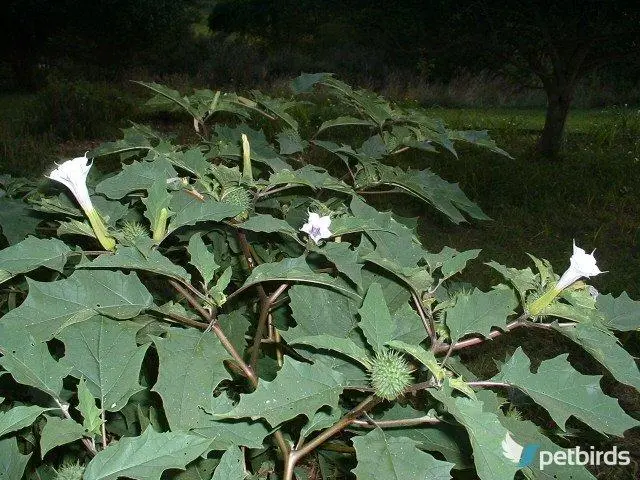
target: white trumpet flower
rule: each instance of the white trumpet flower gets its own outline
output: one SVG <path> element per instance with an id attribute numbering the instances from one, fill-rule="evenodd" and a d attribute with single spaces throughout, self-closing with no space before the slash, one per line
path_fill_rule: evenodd
<path id="1" fill-rule="evenodd" d="M 47 177 L 48 178 L 64 184 L 72 193 L 88 218 L 93 230 L 101 244 L 106 250 L 114 250 L 115 246 L 115 239 L 109 235 L 107 229 L 91 201 L 86 184 L 86 179 L 92 165 L 87 157 L 85 152 L 84 156 L 71 159 L 64 162 L 51 172 Z"/>
<path id="2" fill-rule="evenodd" d="M 590 254 L 586 254 L 585 250 L 579 247 L 577 247 L 574 239 L 573 246 L 573 254 L 570 259 L 570 266 L 563 274 L 556 285 L 555 289 L 560 291 L 569 286 L 582 277 L 591 277 L 603 273 L 596 265 L 596 260 L 593 254 L 595 250 Z"/>
<path id="3" fill-rule="evenodd" d="M 595 250 L 590 254 L 586 254 L 585 250 L 577 246 L 574 239 L 573 244 L 573 253 L 570 259 L 570 266 L 562 275 L 556 285 L 532 303 L 528 309 L 530 314 L 537 315 L 549 305 L 561 291 L 568 287 L 578 280 L 583 277 L 591 277 L 603 273 L 598 267 L 594 255 Z"/>
<path id="4" fill-rule="evenodd" d="M 329 229 L 331 222 L 330 216 L 319 216 L 317 213 L 309 212 L 308 220 L 300 230 L 308 234 L 311 239 L 317 244 L 319 240 L 329 238 L 333 235 L 332 234 Z"/>

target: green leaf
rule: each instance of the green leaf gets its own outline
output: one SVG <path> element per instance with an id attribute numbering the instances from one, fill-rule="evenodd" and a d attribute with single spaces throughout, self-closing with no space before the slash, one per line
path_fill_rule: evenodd
<path id="1" fill-rule="evenodd" d="M 507 152 L 497 147 L 495 141 L 490 138 L 486 130 L 479 131 L 465 130 L 467 131 L 457 130 L 449 130 L 448 133 L 450 139 L 454 141 L 462 141 L 485 148 L 493 152 L 507 157 L 512 158 Z"/>
<path id="2" fill-rule="evenodd" d="M 219 417 L 224 418 L 241 418 L 248 417 L 254 419 L 265 418 L 270 425 L 275 426 L 302 414 L 311 419 L 318 409 L 325 405 L 337 408 L 339 396 L 342 391 L 344 380 L 342 374 L 336 372 L 321 364 L 312 365 L 296 361 L 289 357 L 285 357 L 283 366 L 274 380 L 270 382 L 262 380 L 253 393 L 241 395 L 240 402 L 229 412 Z"/>
<path id="3" fill-rule="evenodd" d="M 446 324 L 449 329 L 452 342 L 456 341 L 468 334 L 477 333 L 487 336 L 493 327 L 505 328 L 507 321 L 507 317 L 514 313 L 517 301 L 511 289 L 504 286 L 499 286 L 486 293 L 475 288 L 470 294 L 463 293 L 458 296 L 454 307 L 446 311 Z"/>
<path id="4" fill-rule="evenodd" d="M 1 283 L 15 276 L 35 269 L 42 266 L 61 272 L 71 251 L 68 246 L 58 239 L 41 239 L 29 236 L 21 242 L 0 251 L 0 283 Z"/>
<path id="5" fill-rule="evenodd" d="M 23 478 L 24 471 L 29 460 L 32 454 L 22 455 L 18 447 L 16 438 L 9 438 L 0 440 L 0 479 L 5 480 L 18 480 Z"/>
<path id="6" fill-rule="evenodd" d="M 167 235 L 179 228 L 188 225 L 194 225 L 199 222 L 210 221 L 219 222 L 227 218 L 233 217 L 243 212 L 244 208 L 242 206 L 216 201 L 209 197 L 205 197 L 205 201 L 181 191 L 174 194 L 170 206 L 174 214 L 168 226 Z"/>
<path id="7" fill-rule="evenodd" d="M 445 377 L 445 370 L 440 365 L 432 352 L 424 349 L 417 345 L 411 345 L 400 341 L 395 340 L 387 343 L 387 345 L 396 350 L 409 354 L 425 366 L 433 375 L 438 381 L 442 381 Z"/>
<path id="8" fill-rule="evenodd" d="M 494 261 L 485 263 L 497 271 L 516 288 L 522 302 L 524 303 L 528 291 L 537 289 L 538 283 L 535 276 L 529 267 L 522 269 L 518 269 L 504 266 Z"/>
<path id="9" fill-rule="evenodd" d="M 371 345 L 377 354 L 383 351 L 386 343 L 392 340 L 395 332 L 395 326 L 392 321 L 392 319 L 384 298 L 381 285 L 377 283 L 374 283 L 369 286 L 361 308 L 358 311 L 361 319 L 358 324 L 365 336 L 369 345 Z"/>
<path id="10" fill-rule="evenodd" d="M 83 426 L 71 419 L 47 416 L 47 421 L 41 432 L 40 445 L 41 457 L 44 458 L 47 452 L 58 446 L 73 442 L 83 437 L 85 430 Z"/>
<path id="11" fill-rule="evenodd" d="M 608 327 L 615 330 L 628 331 L 640 329 L 640 302 L 632 300 L 625 291 L 621 295 L 616 298 L 609 294 L 605 295 L 599 295 L 596 304 L 597 308 L 604 317 Z"/>
<path id="12" fill-rule="evenodd" d="M 95 399 L 89 390 L 86 383 L 85 379 L 81 377 L 78 386 L 78 399 L 79 401 L 78 408 L 83 418 L 83 427 L 89 435 L 95 435 L 100 433 L 100 429 L 102 425 L 101 413 L 101 409 L 96 406 Z"/>
<path id="13" fill-rule="evenodd" d="M 208 450 L 210 441 L 206 438 L 182 432 L 170 432 L 158 433 L 148 427 L 140 437 L 124 437 L 117 443 L 98 453 L 87 466 L 83 476 L 83 480 L 116 480 L 121 477 L 127 477 L 139 480 L 159 480 L 163 472 L 168 469 L 184 469 L 187 464 L 197 458 Z"/>
<path id="14" fill-rule="evenodd" d="M 2 228 L 2 233 L 11 246 L 23 240 L 29 234 L 35 234 L 37 225 L 43 220 L 36 216 L 36 212 L 27 204 L 21 200 L 13 199 L 4 197 L 0 199 L 0 225 Z"/>
<path id="15" fill-rule="evenodd" d="M 291 287 L 288 291 L 293 318 L 297 324 L 295 328 L 280 332 L 289 343 L 300 337 L 323 335 L 346 339 L 356 326 L 356 321 L 357 306 L 354 300 L 331 289 L 320 286 L 299 284 Z"/>
<path id="16" fill-rule="evenodd" d="M 180 95 L 178 91 L 169 88 L 163 85 L 153 82 L 133 81 L 136 83 L 153 91 L 157 94 L 184 109 L 187 113 L 195 118 L 200 118 L 198 111 L 191 105 L 189 99 Z"/>
<path id="17" fill-rule="evenodd" d="M 640 424 L 640 422 L 627 415 L 620 407 L 616 399 L 606 396 L 602 391 L 599 384 L 601 376 L 583 375 L 576 371 L 567 360 L 567 353 L 541 363 L 536 373 L 531 373 L 529 359 L 519 347 L 512 357 L 502 367 L 501 371 L 493 380 L 505 382 L 518 388 L 528 395 L 549 412 L 554 421 L 564 430 L 568 417 L 574 416 L 599 432 L 620 436 L 628 429 Z"/>
<path id="18" fill-rule="evenodd" d="M 448 412 L 467 430 L 473 451 L 473 455 L 478 477 L 482 480 L 513 480 L 515 474 L 519 469 L 517 462 L 513 462 L 503 454 L 502 443 L 509 432 L 506 428 L 502 426 L 495 414 L 483 410 L 483 401 L 466 397 L 453 397 L 451 389 L 445 381 L 443 388 L 429 391 L 435 398 L 443 403 Z M 517 436 L 511 435 L 513 439 L 522 445 Z"/>
<path id="19" fill-rule="evenodd" d="M 335 423 L 342 417 L 342 411 L 338 408 L 325 407 L 317 411 L 314 415 L 302 428 L 300 434 L 302 437 L 306 437 L 313 432 L 331 427 Z"/>
<path id="20" fill-rule="evenodd" d="M 251 323 L 245 314 L 243 310 L 236 309 L 227 314 L 219 314 L 218 319 L 218 323 L 227 337 L 238 352 L 242 354 L 246 348 L 247 342 L 245 335 Z"/>
<path id="21" fill-rule="evenodd" d="M 438 452 L 444 456 L 447 461 L 454 463 L 454 469 L 466 469 L 472 467 L 471 448 L 466 431 L 461 427 L 450 423 L 440 422 L 436 424 L 420 424 L 412 426 L 385 428 L 385 434 L 390 437 L 407 437 L 418 442 L 418 447 L 422 450 Z M 396 403 L 392 408 L 385 412 L 379 417 L 375 417 L 375 420 L 396 420 L 413 419 L 425 417 L 425 411 L 416 410 L 409 406 L 401 406 Z M 434 411 L 430 411 L 427 415 L 437 419 Z"/>
<path id="22" fill-rule="evenodd" d="M 0 324 L 0 351 L 3 355 L 0 359 L 0 365 L 12 375 L 15 381 L 21 384 L 31 386 L 47 393 L 57 399 L 62 389 L 62 380 L 72 371 L 72 366 L 63 358 L 57 361 L 50 355 L 46 342 L 37 342 L 32 338 L 28 337 L 20 327 L 14 329 L 5 327 L 4 320 Z"/>
<path id="23" fill-rule="evenodd" d="M 612 374 L 614 378 L 620 382 L 631 386 L 640 391 L 640 372 L 636 364 L 634 357 L 625 350 L 619 343 L 617 339 L 613 334 L 594 325 L 583 323 L 578 323 L 573 326 L 567 327 L 561 327 L 556 324 L 551 325 L 555 330 L 561 333 L 582 347 L 588 352 L 602 365 Z"/>
<path id="24" fill-rule="evenodd" d="M 405 303 L 392 314 L 392 321 L 395 326 L 395 330 L 393 336 L 393 341 L 397 340 L 414 345 L 418 345 L 427 337 L 427 333 L 423 323 L 419 316 L 408 303 Z"/>
<path id="25" fill-rule="evenodd" d="M 339 272 L 347 276 L 358 288 L 362 288 L 362 275 L 361 271 L 363 266 L 358 260 L 358 255 L 357 251 L 352 250 L 350 244 L 346 242 L 328 242 L 321 248 L 314 249 L 313 251 L 325 256 L 329 261 L 333 263 Z"/>
<path id="26" fill-rule="evenodd" d="M 298 131 L 298 122 L 286 111 L 289 109 L 297 105 L 297 102 L 291 101 L 287 101 L 281 98 L 272 98 L 264 94 L 258 90 L 252 90 L 252 96 L 256 101 L 270 112 L 274 114 L 286 123 L 294 131 Z"/>
<path id="27" fill-rule="evenodd" d="M 209 406 L 214 389 L 224 380 L 231 378 L 222 362 L 231 358 L 215 335 L 198 331 L 194 329 L 171 328 L 165 338 L 154 338 L 159 360 L 158 379 L 152 390 L 161 396 L 167 420 L 171 429 L 187 431 L 202 424 L 205 414 L 203 408 Z"/>
<path id="28" fill-rule="evenodd" d="M 566 449 L 558 446 L 542 433 L 539 427 L 529 420 L 520 420 L 512 415 L 505 415 L 499 407 L 491 408 L 501 402 L 496 393 L 490 390 L 484 389 L 477 393 L 478 398 L 483 401 L 483 409 L 488 412 L 496 414 L 501 424 L 511 432 L 518 439 L 520 444 L 525 445 L 533 444 L 539 445 L 541 450 L 553 453 L 560 451 L 566 451 Z M 554 480 L 561 479 L 584 480 L 596 480 L 585 466 L 575 465 L 562 465 L 554 463 L 547 465 L 541 470 L 539 464 L 539 456 L 534 455 L 533 463 L 523 471 L 527 477 L 537 480 Z"/>
<path id="29" fill-rule="evenodd" d="M 246 478 L 247 474 L 245 467 L 245 462 L 243 452 L 237 447 L 232 447 L 223 454 L 219 464 L 216 468 L 211 480 L 242 480 Z"/>
<path id="30" fill-rule="evenodd" d="M 39 282 L 28 279 L 29 291 L 27 298 L 19 307 L 7 313 L 1 322 L 9 328 L 21 329 L 40 341 L 49 340 L 65 327 L 75 323 L 82 322 L 98 314 L 118 319 L 132 318 L 153 304 L 151 296 L 134 273 L 127 275 L 120 272 L 77 270 L 68 278 L 53 282 Z"/>
<path id="31" fill-rule="evenodd" d="M 172 164 L 177 167 L 187 171 L 197 177 L 202 178 L 207 174 L 211 165 L 207 160 L 201 150 L 201 147 L 195 147 L 184 151 L 173 152 L 169 157 Z"/>
<path id="32" fill-rule="evenodd" d="M 166 182 L 156 181 L 148 187 L 148 193 L 147 197 L 142 199 L 142 201 L 146 207 L 144 215 L 149 221 L 151 230 L 156 226 L 161 213 L 162 209 L 169 209 L 172 196 L 167 190 L 167 186 Z"/>
<path id="33" fill-rule="evenodd" d="M 378 228 L 365 231 L 367 235 L 374 242 L 377 257 L 385 259 L 400 267 L 409 267 L 414 268 L 422 257 L 424 253 L 417 239 L 411 230 L 393 219 L 390 212 L 379 212 L 355 196 L 350 203 L 350 209 L 355 216 L 363 219 L 367 219 L 375 224 Z"/>
<path id="34" fill-rule="evenodd" d="M 287 222 L 285 220 L 279 219 L 267 214 L 257 214 L 252 216 L 246 221 L 238 225 L 239 228 L 255 232 L 270 233 L 281 233 L 289 236 L 297 240 L 298 240 L 298 231 Z"/>
<path id="35" fill-rule="evenodd" d="M 376 123 L 370 120 L 366 119 L 361 119 L 353 117 L 347 116 L 342 116 L 331 120 L 324 121 L 319 128 L 316 135 L 320 134 L 324 130 L 338 126 L 364 126 L 375 127 Z"/>
<path id="36" fill-rule="evenodd" d="M 206 410 L 207 416 L 205 420 L 201 421 L 199 425 L 193 429 L 193 433 L 207 437 L 211 443 L 210 448 L 213 450 L 225 450 L 232 446 L 244 446 L 250 448 L 262 448 L 264 439 L 269 433 L 269 429 L 263 421 L 252 421 L 229 419 L 214 419 L 211 415 L 227 412 L 233 407 L 233 403 L 225 394 L 211 398 L 211 411 Z"/>
<path id="37" fill-rule="evenodd" d="M 111 269 L 140 270 L 162 275 L 180 280 L 184 282 L 191 283 L 191 278 L 187 271 L 182 267 L 173 263 L 156 249 L 144 249 L 144 254 L 141 248 L 128 246 L 118 245 L 115 254 L 101 254 L 93 260 L 81 263 L 75 268 L 80 269 Z"/>
<path id="38" fill-rule="evenodd" d="M 440 253 L 436 254 L 429 253 L 424 255 L 424 257 L 428 264 L 432 274 L 438 268 L 440 268 L 443 279 L 447 279 L 462 271 L 470 260 L 477 258 L 481 250 L 477 249 L 460 252 L 449 247 L 445 246 Z"/>
<path id="39" fill-rule="evenodd" d="M 187 250 L 188 250 L 191 259 L 190 263 L 196 268 L 203 278 L 205 287 L 213 280 L 214 274 L 219 267 L 215 260 L 214 254 L 208 250 L 201 236 L 197 234 L 193 234 L 190 239 Z"/>
<path id="40" fill-rule="evenodd" d="M 291 87 L 294 94 L 306 93 L 316 84 L 325 80 L 331 77 L 333 75 L 330 73 L 318 73 L 310 74 L 304 73 L 291 81 Z"/>
<path id="41" fill-rule="evenodd" d="M 259 162 L 268 165 L 273 171 L 277 171 L 291 168 L 289 164 L 282 160 L 282 159 L 265 136 L 262 130 L 254 130 L 246 124 L 241 124 L 236 127 L 231 127 L 227 125 L 218 124 L 214 127 L 213 136 L 215 141 L 211 144 L 212 149 L 209 155 L 221 157 L 239 161 L 242 157 L 242 133 L 247 136 L 250 144 L 251 162 Z"/>
<path id="42" fill-rule="evenodd" d="M 277 134 L 276 138 L 280 148 L 279 153 L 282 155 L 290 155 L 302 152 L 308 146 L 308 142 L 302 139 L 299 133 L 295 130 L 287 129 Z"/>
<path id="43" fill-rule="evenodd" d="M 466 221 L 463 212 L 475 219 L 483 220 L 491 219 L 483 213 L 479 206 L 470 200 L 459 187 L 458 184 L 451 183 L 446 181 L 428 169 L 422 170 L 410 170 L 404 171 L 400 169 L 386 170 L 381 178 L 380 183 L 398 187 L 430 204 L 446 215 L 456 224 Z"/>
<path id="44" fill-rule="evenodd" d="M 418 449 L 419 442 L 406 437 L 387 437 L 381 428 L 377 427 L 365 436 L 357 437 L 353 439 L 358 465 L 353 471 L 359 480 L 423 480 L 427 479 L 434 480 L 447 480 L 451 479 L 450 470 L 455 465 L 437 459 Z"/>
<path id="45" fill-rule="evenodd" d="M 324 169 L 320 167 L 312 165 L 307 165 L 295 171 L 288 168 L 279 170 L 269 177 L 268 184 L 270 187 L 289 184 L 294 185 L 307 186 L 316 189 L 322 189 L 331 190 L 351 195 L 355 194 L 352 188 L 348 185 L 332 176 Z"/>
<path id="46" fill-rule="evenodd" d="M 44 412 L 51 409 L 44 408 L 37 406 L 16 406 L 7 411 L 0 412 L 0 437 L 12 432 L 16 431 L 29 426 Z"/>
<path id="47" fill-rule="evenodd" d="M 71 374 L 77 378 L 85 377 L 90 393 L 100 401 L 101 408 L 107 411 L 114 412 L 122 409 L 131 396 L 142 389 L 138 382 L 140 369 L 148 344 L 138 347 L 136 343 L 136 333 L 141 326 L 130 322 L 117 322 L 99 315 L 83 323 L 74 324 L 62 331 L 59 337 L 64 343 L 66 348 L 65 359 L 75 367 Z"/>
<path id="48" fill-rule="evenodd" d="M 278 262 L 270 263 L 264 263 L 255 267 L 241 288 L 245 289 L 255 284 L 270 281 L 275 281 L 291 283 L 297 283 L 295 282 L 323 285 L 336 290 L 348 296 L 359 298 L 359 295 L 349 287 L 346 283 L 327 274 L 323 273 L 315 273 L 307 263 L 304 255 L 296 258 L 286 258 Z"/>
<path id="49" fill-rule="evenodd" d="M 185 471 L 177 473 L 173 478 L 173 480 L 211 480 L 215 468 L 219 463 L 219 459 L 211 459 L 199 458 L 187 466 Z"/>
<path id="50" fill-rule="evenodd" d="M 343 354 L 355 360 L 365 367 L 369 367 L 371 363 L 370 357 L 366 350 L 357 345 L 353 340 L 346 338 L 341 338 L 328 335 L 315 335 L 313 336 L 306 336 L 298 337 L 293 340 L 288 342 L 293 345 L 298 344 L 308 345 L 318 349 L 322 349 L 329 350 Z"/>
<path id="51" fill-rule="evenodd" d="M 119 173 L 100 182 L 95 189 L 96 193 L 102 194 L 111 199 L 119 199 L 124 197 L 128 194 L 135 191 L 151 189 L 156 183 L 166 188 L 167 180 L 178 176 L 176 171 L 171 164 L 166 158 L 158 158 L 153 161 L 137 161 L 130 164 L 123 165 L 122 169 Z M 161 188 L 156 186 L 157 189 Z"/>

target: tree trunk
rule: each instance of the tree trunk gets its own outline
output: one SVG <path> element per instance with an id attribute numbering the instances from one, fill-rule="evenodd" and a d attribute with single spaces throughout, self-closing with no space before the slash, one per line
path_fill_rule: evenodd
<path id="1" fill-rule="evenodd" d="M 574 92 L 574 86 L 570 84 L 559 87 L 554 86 L 546 89 L 547 95 L 547 107 L 544 127 L 536 145 L 536 151 L 540 154 L 546 157 L 553 157 L 557 156 L 561 149 L 565 124 Z"/>

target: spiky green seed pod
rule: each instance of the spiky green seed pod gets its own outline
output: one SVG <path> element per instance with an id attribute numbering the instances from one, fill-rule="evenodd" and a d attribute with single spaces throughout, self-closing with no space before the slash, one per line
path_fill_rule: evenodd
<path id="1" fill-rule="evenodd" d="M 235 217 L 236 220 L 242 221 L 247 219 L 252 203 L 252 198 L 249 192 L 244 187 L 239 186 L 225 188 L 220 199 L 225 202 L 240 206 L 243 208 L 243 212 Z"/>
<path id="2" fill-rule="evenodd" d="M 56 471 L 56 480 L 82 480 L 85 467 L 77 463 L 63 463 Z"/>
<path id="3" fill-rule="evenodd" d="M 125 221 L 122 228 L 122 234 L 125 239 L 129 242 L 133 243 L 136 238 L 144 236 L 147 237 L 149 236 L 149 232 L 147 228 L 143 224 L 136 222 Z"/>
<path id="4" fill-rule="evenodd" d="M 412 382 L 411 369 L 400 353 L 388 350 L 384 350 L 376 355 L 369 370 L 371 384 L 374 389 L 377 396 L 389 400 L 393 400 L 403 392 Z"/>

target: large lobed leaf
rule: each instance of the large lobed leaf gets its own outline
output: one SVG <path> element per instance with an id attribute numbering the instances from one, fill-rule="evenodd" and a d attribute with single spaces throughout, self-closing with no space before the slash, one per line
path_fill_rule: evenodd
<path id="1" fill-rule="evenodd" d="M 206 438 L 178 431 L 158 433 L 149 427 L 140 437 L 126 437 L 97 454 L 88 465 L 83 476 L 84 480 L 116 480 L 122 477 L 126 477 L 139 480 L 159 480 L 163 472 L 168 469 L 184 469 L 186 465 L 207 451 L 210 441 Z"/>
<path id="2" fill-rule="evenodd" d="M 406 437 L 388 437 L 381 428 L 376 428 L 365 436 L 357 437 L 353 439 L 358 465 L 353 471 L 359 480 L 447 480 L 451 478 L 450 471 L 454 464 L 436 459 L 429 454 L 418 449 L 419 442 Z"/>
<path id="3" fill-rule="evenodd" d="M 66 279 L 54 282 L 41 282 L 28 280 L 29 293 L 26 299 L 19 307 L 12 310 L 3 317 L 2 322 L 8 328 L 21 329 L 40 341 L 49 340 L 65 327 L 72 324 L 85 321 L 98 314 L 122 320 L 135 317 L 143 310 L 150 307 L 153 303 L 152 297 L 134 273 L 126 275 L 120 272 L 78 270 Z"/>
<path id="4" fill-rule="evenodd" d="M 15 276 L 35 269 L 42 266 L 61 272 L 71 251 L 69 247 L 61 241 L 57 239 L 41 239 L 31 236 L 18 243 L 0 251 L 0 283 L 6 281 Z"/>
<path id="5" fill-rule="evenodd" d="M 202 424 L 206 418 L 203 408 L 209 406 L 214 389 L 224 380 L 232 378 L 224 367 L 223 361 L 231 358 L 214 334 L 203 333 L 194 329 L 171 328 L 164 338 L 153 338 L 159 357 L 158 381 L 152 389 L 161 396 L 167 420 L 171 429 L 187 431 Z"/>
<path id="6" fill-rule="evenodd" d="M 240 402 L 230 412 L 217 416 L 221 418 L 243 418 L 248 417 L 254 419 L 264 418 L 274 427 L 301 414 L 310 419 L 318 409 L 326 405 L 338 407 L 338 400 L 344 381 L 341 374 L 321 364 L 311 364 L 298 362 L 289 357 L 285 357 L 283 366 L 274 380 L 270 382 L 262 380 L 257 388 L 253 393 L 241 395 Z"/>
<path id="7" fill-rule="evenodd" d="M 66 328 L 59 334 L 59 338 L 64 342 L 66 349 L 65 361 L 73 365 L 72 375 L 78 378 L 85 377 L 89 391 L 94 397 L 100 400 L 101 408 L 108 411 L 118 411 L 123 408 L 131 396 L 143 388 L 138 382 L 140 370 L 148 345 L 136 346 L 136 334 L 141 326 L 130 322 L 118 322 L 103 316 L 96 316 L 85 322 L 74 324 Z"/>
<path id="8" fill-rule="evenodd" d="M 620 436 L 628 429 L 640 424 L 640 422 L 626 414 L 615 399 L 604 394 L 599 385 L 601 376 L 583 375 L 575 370 L 567 360 L 567 353 L 541 363 L 536 373 L 530 372 L 530 360 L 519 347 L 512 357 L 502 367 L 500 372 L 492 380 L 508 383 L 520 389 L 548 411 L 553 419 L 563 430 L 569 417 L 573 416 L 600 432 Z"/>

